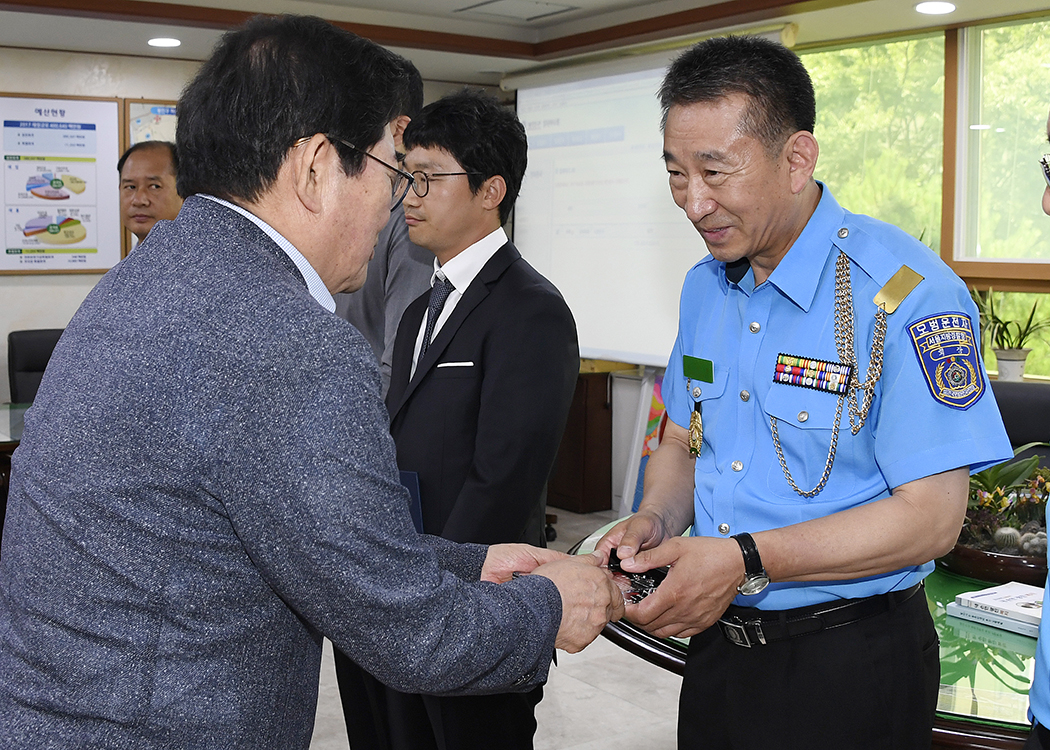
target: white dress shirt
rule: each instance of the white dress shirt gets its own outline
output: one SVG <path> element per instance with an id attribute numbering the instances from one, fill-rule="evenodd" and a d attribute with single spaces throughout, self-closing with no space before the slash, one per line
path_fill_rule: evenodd
<path id="1" fill-rule="evenodd" d="M 435 270 L 430 283 L 432 289 L 438 278 L 446 279 L 453 284 L 454 289 L 447 298 L 432 332 L 431 343 L 437 337 L 438 333 L 453 311 L 466 290 L 483 267 L 500 248 L 509 241 L 503 228 L 499 227 L 491 233 L 467 248 L 441 266 L 435 257 L 434 264 Z M 414 375 L 426 329 L 427 315 L 424 314 L 415 342 L 410 380 Z"/>

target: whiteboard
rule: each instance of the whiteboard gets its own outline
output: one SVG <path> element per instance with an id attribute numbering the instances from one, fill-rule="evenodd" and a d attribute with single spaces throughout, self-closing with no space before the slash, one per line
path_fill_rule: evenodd
<path id="1" fill-rule="evenodd" d="M 0 96 L 0 121 L 3 125 L 3 158 L 4 252 L 0 261 L 0 273 L 49 273 L 94 272 L 109 269 L 120 260 L 121 246 L 117 164 L 119 156 L 119 101 L 109 100 L 11 96 Z"/>
<path id="2" fill-rule="evenodd" d="M 518 90 L 517 111 L 529 137 L 529 163 L 515 212 L 514 241 L 525 258 L 559 288 L 576 318 L 582 356 L 665 367 L 676 336 L 681 285 L 688 269 L 708 254 L 703 240 L 671 198 L 664 164 L 658 90 L 665 72 L 658 69 Z"/>

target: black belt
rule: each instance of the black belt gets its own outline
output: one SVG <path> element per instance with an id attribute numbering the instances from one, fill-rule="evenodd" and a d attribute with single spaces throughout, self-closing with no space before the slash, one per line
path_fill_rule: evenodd
<path id="1" fill-rule="evenodd" d="M 789 610 L 766 610 L 730 605 L 723 617 L 717 623 L 724 637 L 733 644 L 749 648 L 756 645 L 763 645 L 846 625 L 884 613 L 905 602 L 924 588 L 921 581 L 907 589 L 860 599 L 845 600 Z"/>

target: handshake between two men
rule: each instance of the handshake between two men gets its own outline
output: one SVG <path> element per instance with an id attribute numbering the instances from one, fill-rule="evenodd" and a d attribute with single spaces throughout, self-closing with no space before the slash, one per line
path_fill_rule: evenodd
<path id="1" fill-rule="evenodd" d="M 727 546 L 726 564 L 720 574 L 727 581 L 718 595 L 703 594 L 694 602 L 698 589 L 679 580 L 687 571 L 677 571 L 658 596 L 646 597 L 650 592 L 654 594 L 667 566 L 696 559 L 692 553 L 697 541 L 673 538 L 661 533 L 655 516 L 639 514 L 618 524 L 601 539 L 593 553 L 574 556 L 525 544 L 503 544 L 490 546 L 480 580 L 502 584 L 521 574 L 541 575 L 552 581 L 558 589 L 562 603 L 561 622 L 555 646 L 570 653 L 581 651 L 598 636 L 606 624 L 620 620 L 630 608 L 629 620 L 660 637 L 693 635 L 713 623 L 731 601 L 741 577 L 739 564 L 731 554 L 736 547 L 735 542 Z M 624 558 L 621 572 L 618 554 Z"/>

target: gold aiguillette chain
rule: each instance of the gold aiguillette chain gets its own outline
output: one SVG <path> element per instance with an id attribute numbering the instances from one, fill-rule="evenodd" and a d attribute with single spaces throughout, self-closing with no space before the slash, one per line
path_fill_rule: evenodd
<path id="1" fill-rule="evenodd" d="M 813 497 L 820 493 L 828 481 L 835 457 L 844 398 L 848 397 L 851 432 L 855 436 L 865 424 L 873 398 L 875 387 L 881 376 L 885 339 L 887 328 L 887 315 L 885 306 L 880 306 L 876 312 L 872 348 L 865 381 L 860 383 L 851 380 L 846 394 L 839 395 L 828 455 L 821 478 L 814 489 L 807 491 L 800 489 L 795 482 L 788 467 L 779 438 L 776 416 L 771 416 L 771 430 L 776 453 L 784 474 L 789 484 L 796 493 L 804 497 Z M 857 364 L 854 346 L 855 314 L 853 304 L 848 256 L 840 251 L 836 263 L 835 292 L 835 343 L 840 362 L 851 367 L 852 377 L 856 378 Z M 863 400 L 859 399 L 858 392 L 863 392 Z"/>

